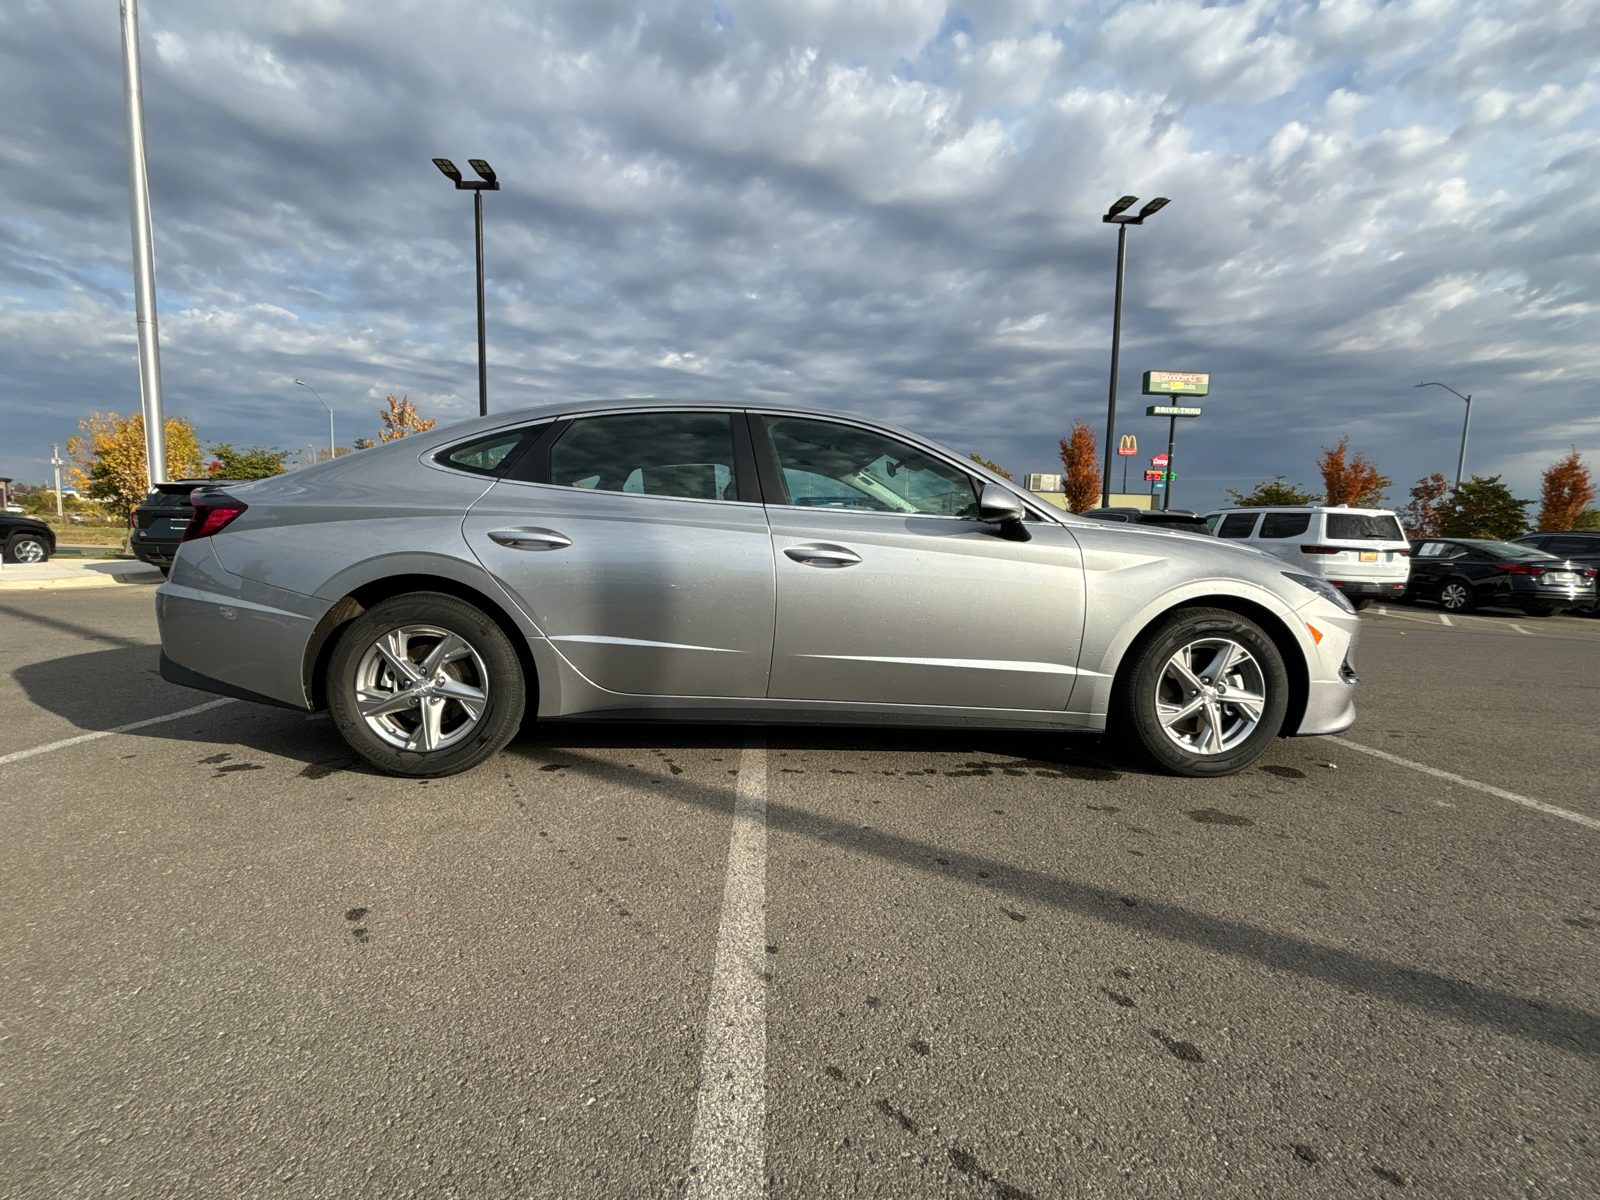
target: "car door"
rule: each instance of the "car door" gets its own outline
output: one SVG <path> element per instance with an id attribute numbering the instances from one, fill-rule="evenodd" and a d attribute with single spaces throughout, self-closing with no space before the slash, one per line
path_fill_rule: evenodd
<path id="1" fill-rule="evenodd" d="M 1467 554 L 1466 547 L 1454 543 L 1430 539 L 1419 543 L 1412 557 L 1410 569 L 1410 587 L 1419 595 L 1436 598 L 1445 578 L 1454 572 L 1453 564 Z"/>
<path id="2" fill-rule="evenodd" d="M 1257 548 L 1270 553 L 1298 567 L 1303 567 L 1305 556 L 1300 549 L 1301 541 L 1310 529 L 1312 513 L 1306 510 L 1264 513 L 1253 543 Z"/>
<path id="3" fill-rule="evenodd" d="M 556 423 L 468 513 L 463 533 L 480 562 L 511 591 L 536 625 L 574 668 L 603 689 L 622 694 L 761 698 L 765 695 L 772 648 L 775 593 L 772 547 L 742 412 L 652 410 L 584 416 Z"/>
<path id="4" fill-rule="evenodd" d="M 1067 528 L 1044 520 L 1026 524 L 1031 540 L 1005 540 L 994 525 L 977 521 L 974 478 L 942 458 L 870 427 L 806 417 L 751 414 L 775 551 L 778 608 L 769 696 L 790 699 L 1029 710 L 1065 710 L 1072 691 L 1084 620 L 1084 575 L 1079 547 Z"/>

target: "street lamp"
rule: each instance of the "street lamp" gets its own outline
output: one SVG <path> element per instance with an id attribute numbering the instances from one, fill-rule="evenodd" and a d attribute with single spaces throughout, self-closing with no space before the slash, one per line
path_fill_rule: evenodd
<path id="1" fill-rule="evenodd" d="M 480 416 L 488 415 L 486 368 L 485 286 L 482 195 L 484 191 L 501 189 L 495 171 L 484 159 L 469 159 L 469 164 L 480 177 L 478 181 L 466 181 L 450 159 L 434 158 L 433 162 L 440 172 L 453 181 L 457 190 L 468 190 L 474 192 L 474 211 L 477 269 L 477 301 Z"/>
<path id="2" fill-rule="evenodd" d="M 1472 399 L 1471 395 L 1463 395 L 1447 385 L 1430 381 L 1429 383 L 1420 383 L 1415 387 L 1439 386 L 1464 400 L 1466 407 L 1455 483 L 1455 487 L 1458 492 L 1461 486 L 1470 420 L 1470 407 Z"/>
<path id="3" fill-rule="evenodd" d="M 1102 218 L 1103 223 L 1118 225 L 1118 237 L 1112 348 L 1103 476 L 1102 507 L 1109 507 L 1117 397 L 1120 335 L 1126 252 L 1126 230 L 1129 225 L 1139 225 L 1170 202 L 1169 198 L 1159 197 L 1149 202 L 1136 214 L 1130 215 L 1125 211 L 1138 201 L 1137 196 L 1125 195 L 1113 203 Z"/>
<path id="4" fill-rule="evenodd" d="M 328 412 L 329 418 L 330 462 L 336 457 L 336 446 L 334 432 L 334 420 L 332 410 L 322 399 L 317 391 L 309 385 L 298 379 L 294 379 L 294 384 L 308 388 Z"/>

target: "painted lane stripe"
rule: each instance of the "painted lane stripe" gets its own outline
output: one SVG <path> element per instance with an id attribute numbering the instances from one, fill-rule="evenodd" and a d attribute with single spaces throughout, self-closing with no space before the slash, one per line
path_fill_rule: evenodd
<path id="1" fill-rule="evenodd" d="M 1518 804 L 1543 813 L 1565 819 L 1594 830 L 1600 830 L 1600 819 L 1562 808 L 1487 784 L 1335 736 L 1329 736 L 1328 740 L 1356 751 L 1465 787 Z"/>
<path id="2" fill-rule="evenodd" d="M 91 741 L 177 720 L 236 702 L 231 698 L 224 698 L 191 708 L 101 731 L 96 731 L 0 756 L 0 766 Z"/>
<path id="3" fill-rule="evenodd" d="M 1439 617 L 1441 623 L 1446 626 L 1453 626 L 1453 622 L 1448 615 L 1440 612 Z"/>
<path id="4" fill-rule="evenodd" d="M 765 1190 L 766 953 L 765 948 L 766 787 L 767 771 L 764 744 L 751 737 L 741 755 L 714 972 L 711 985 L 691 1147 L 687 1196 L 692 1200 L 760 1200 Z"/>
<path id="5" fill-rule="evenodd" d="M 1509 627 L 1517 632 L 1517 633 L 1528 636 L 1536 636 L 1527 629 L 1516 623 L 1509 623 Z"/>

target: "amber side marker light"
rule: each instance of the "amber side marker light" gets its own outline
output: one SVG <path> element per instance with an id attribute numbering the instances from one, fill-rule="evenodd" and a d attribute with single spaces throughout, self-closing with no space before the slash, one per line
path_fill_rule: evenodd
<path id="1" fill-rule="evenodd" d="M 1306 623 L 1306 627 L 1313 638 L 1315 644 L 1319 645 L 1325 635 L 1313 625 Z"/>

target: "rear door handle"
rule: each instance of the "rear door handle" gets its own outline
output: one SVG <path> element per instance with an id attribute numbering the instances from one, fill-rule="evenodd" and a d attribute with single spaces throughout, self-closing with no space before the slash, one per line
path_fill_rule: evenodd
<path id="1" fill-rule="evenodd" d="M 542 528 L 531 527 L 495 530 L 489 531 L 487 535 L 494 542 L 512 549 L 534 551 L 548 551 L 568 547 L 573 544 L 571 539 L 553 530 Z"/>
<path id="2" fill-rule="evenodd" d="M 843 547 L 829 544 L 803 544 L 787 547 L 784 551 L 785 555 L 797 563 L 824 568 L 838 568 L 847 567 L 861 562 L 860 556 Z"/>

